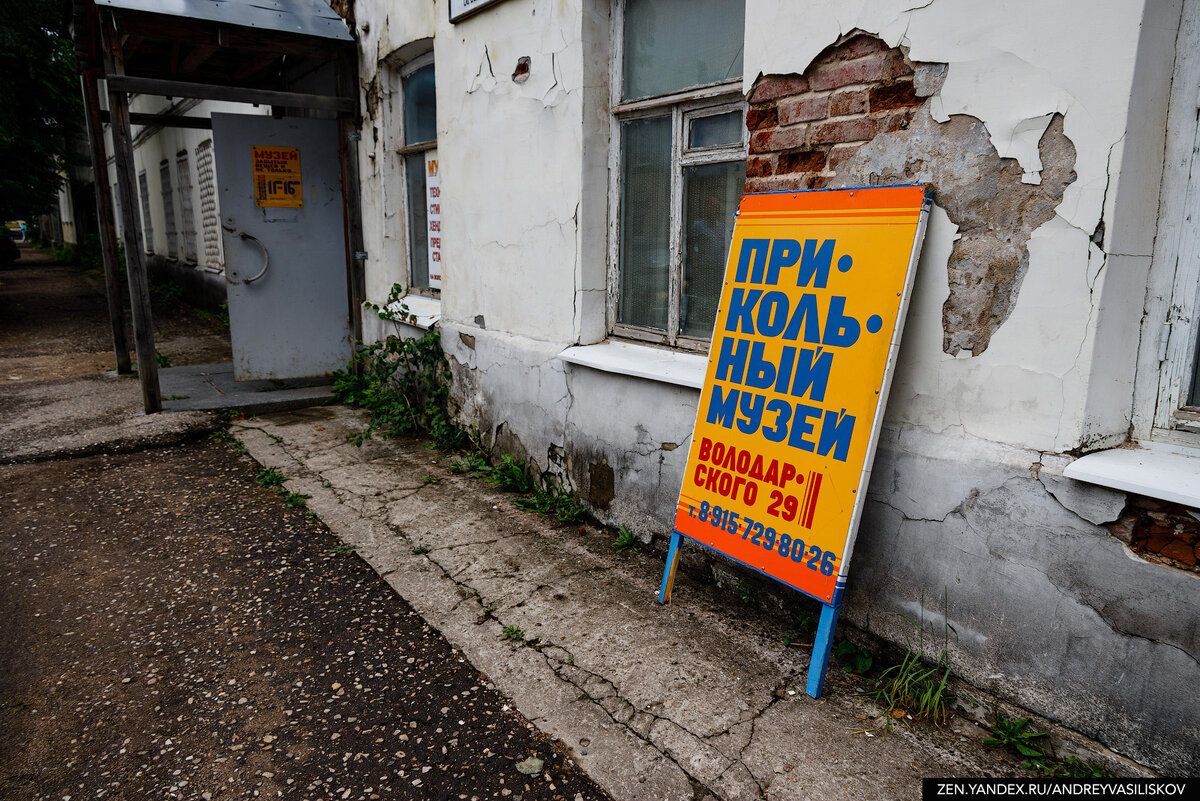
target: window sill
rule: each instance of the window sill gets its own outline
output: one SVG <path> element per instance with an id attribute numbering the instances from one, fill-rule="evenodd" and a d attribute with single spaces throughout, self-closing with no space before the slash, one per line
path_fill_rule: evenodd
<path id="1" fill-rule="evenodd" d="M 400 304 L 407 306 L 410 315 L 416 317 L 403 320 L 404 324 L 427 330 L 437 323 L 440 319 L 441 313 L 441 304 L 440 299 L 416 294 L 409 294 L 400 299 L 399 303 L 394 304 L 394 311 L 400 312 Z"/>
<path id="2" fill-rule="evenodd" d="M 1113 449 L 1088 454 L 1072 462 L 1063 472 L 1066 477 L 1200 509 L 1200 449 L 1154 442 L 1142 442 L 1133 447 Z"/>
<path id="3" fill-rule="evenodd" d="M 705 355 L 666 350 L 623 342 L 606 342 L 601 344 L 569 347 L 560 354 L 560 358 L 566 362 L 602 371 L 641 378 L 696 389 L 702 389 L 706 371 L 708 359 Z"/>

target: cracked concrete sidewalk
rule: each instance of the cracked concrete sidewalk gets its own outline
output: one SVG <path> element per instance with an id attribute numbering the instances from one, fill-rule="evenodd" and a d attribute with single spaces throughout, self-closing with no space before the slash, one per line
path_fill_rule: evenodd
<path id="1" fill-rule="evenodd" d="M 367 425 L 363 413 L 343 407 L 321 407 L 242 420 L 231 428 L 257 461 L 289 475 L 288 490 L 312 496 L 307 505 L 476 666 L 541 730 L 564 741 L 583 768 L 616 799 L 871 799 L 920 798 L 922 777 L 1010 775 L 1015 767 L 964 734 L 900 726 L 885 737 L 872 727 L 870 706 L 859 698 L 854 680 L 831 666 L 824 697 L 815 701 L 803 693 L 809 649 L 784 646 L 767 613 L 752 611 L 681 571 L 670 607 L 656 603 L 662 559 L 640 554 L 616 555 L 609 535 L 590 526 L 561 525 L 513 506 L 513 497 L 478 479 L 449 473 L 450 458 L 415 440 L 368 441 L 359 449 L 347 438 Z M 526 646 L 501 638 L 506 625 L 524 630 Z"/>

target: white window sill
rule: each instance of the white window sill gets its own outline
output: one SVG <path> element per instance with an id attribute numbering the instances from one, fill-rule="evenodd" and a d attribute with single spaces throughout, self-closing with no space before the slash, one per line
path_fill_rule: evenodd
<path id="1" fill-rule="evenodd" d="M 595 345 L 575 346 L 565 349 L 559 356 L 563 361 L 602 371 L 635 377 L 697 389 L 702 389 L 707 367 L 708 357 L 700 354 L 672 351 L 624 342 L 611 341 Z"/>
<path id="2" fill-rule="evenodd" d="M 397 313 L 401 311 L 400 304 L 407 306 L 409 314 L 414 316 L 403 320 L 404 324 L 427 330 L 437 323 L 440 319 L 441 313 L 441 303 L 439 298 L 434 298 L 422 295 L 410 294 L 402 297 L 398 303 L 393 304 L 390 308 Z"/>
<path id="3" fill-rule="evenodd" d="M 1154 442 L 1143 442 L 1133 447 L 1100 451 L 1083 456 L 1068 465 L 1064 471 L 1066 477 L 1200 509 L 1200 449 Z"/>

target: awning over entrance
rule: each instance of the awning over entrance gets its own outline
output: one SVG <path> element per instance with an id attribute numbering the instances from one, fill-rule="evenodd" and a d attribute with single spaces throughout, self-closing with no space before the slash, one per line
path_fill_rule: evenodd
<path id="1" fill-rule="evenodd" d="M 357 128 L 358 99 L 353 18 L 343 19 L 323 0 L 74 0 L 74 33 L 77 61 L 81 71 L 93 166 L 99 182 L 106 173 L 107 158 L 102 123 L 111 122 L 139 374 L 146 412 L 161 410 L 144 255 L 137 245 L 139 232 L 130 124 L 208 128 L 208 119 L 131 113 L 128 100 L 133 93 L 269 105 L 276 116 L 317 112 L 337 113 L 345 216 L 349 312 L 355 336 L 360 336 L 361 264 L 354 257 L 362 248 L 356 160 L 349 138 Z M 123 324 L 123 305 L 118 284 L 116 232 L 112 200 L 108 192 L 95 192 L 118 372 L 131 372 Z M 108 94 L 109 113 L 101 112 L 99 100 L 101 79 Z"/>

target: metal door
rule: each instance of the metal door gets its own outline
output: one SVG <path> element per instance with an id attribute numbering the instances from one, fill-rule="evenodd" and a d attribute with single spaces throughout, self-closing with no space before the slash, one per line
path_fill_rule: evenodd
<path id="1" fill-rule="evenodd" d="M 324 375 L 344 367 L 351 354 L 351 342 L 337 124 L 333 120 L 218 114 L 212 116 L 235 380 L 299 378 Z"/>

